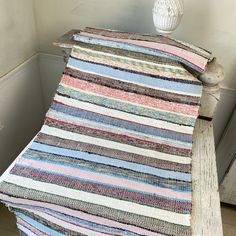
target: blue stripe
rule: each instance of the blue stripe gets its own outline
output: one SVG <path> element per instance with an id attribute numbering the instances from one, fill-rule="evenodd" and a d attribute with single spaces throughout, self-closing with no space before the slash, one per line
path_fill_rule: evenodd
<path id="1" fill-rule="evenodd" d="M 155 56 L 162 57 L 174 60 L 182 63 L 200 72 L 203 72 L 204 70 L 195 65 L 188 61 L 176 55 L 173 55 L 167 52 L 162 52 L 162 51 L 135 45 L 128 43 L 120 42 L 116 42 L 103 39 L 98 39 L 91 37 L 80 35 L 75 35 L 74 38 L 74 40 L 81 42 L 98 45 L 115 48 L 128 50 L 131 51 L 143 53 Z"/>
<path id="2" fill-rule="evenodd" d="M 192 136 L 187 134 L 184 134 L 172 131 L 160 129 L 154 127 L 150 127 L 123 120 L 118 119 L 104 115 L 88 111 L 78 108 L 69 107 L 69 106 L 56 103 L 52 102 L 51 109 L 60 112 L 76 117 L 78 117 L 82 119 L 86 119 L 91 121 L 117 127 L 142 133 L 143 134 L 148 134 L 154 136 L 162 137 L 164 138 L 176 140 L 192 144 Z"/>
<path id="3" fill-rule="evenodd" d="M 116 69 L 106 66 L 94 64 L 78 60 L 79 59 L 69 58 L 68 65 L 77 68 L 78 70 L 80 69 L 85 70 L 89 72 L 94 72 L 100 75 L 107 77 L 111 77 L 120 80 L 126 80 L 124 81 L 139 83 L 158 88 L 171 90 L 181 92 L 188 92 L 199 96 L 201 93 L 201 89 L 202 89 L 200 85 L 188 84 L 177 82 L 159 79 L 157 78 L 153 78 L 145 75 L 133 73 L 128 72 Z"/>
<path id="4" fill-rule="evenodd" d="M 105 225 L 103 225 L 88 221 L 78 218 L 67 215 L 65 216 L 64 214 L 53 211 L 56 212 L 53 214 L 67 218 L 74 222 L 75 222 L 83 227 L 88 227 L 99 231 L 100 232 L 108 232 L 113 234 L 111 235 L 122 235 L 126 234 L 130 236 L 139 236 L 139 235 L 130 231 L 119 229 L 120 228 L 109 227 Z M 49 210 L 48 210 L 49 212 L 51 211 Z"/>
<path id="5" fill-rule="evenodd" d="M 146 195 L 148 195 L 155 196 L 160 198 L 174 201 L 187 202 L 191 202 L 191 200 L 182 199 L 172 198 L 157 194 L 148 192 L 142 191 L 135 189 L 133 189 L 131 185 L 129 188 L 118 185 L 110 184 L 105 183 L 96 181 L 89 179 L 81 178 L 70 175 L 64 174 L 59 173 L 51 171 L 47 171 L 40 168 L 39 169 L 21 164 L 17 163 L 16 166 L 23 167 L 29 169 L 38 171 L 42 173 L 45 173 L 55 175 L 59 175 L 65 177 L 70 178 L 81 181 L 86 181 L 92 183 L 106 186 L 116 188 L 122 189 L 139 193 Z M 42 162 L 52 164 L 56 164 L 56 163 L 48 161 L 43 161 L 39 159 L 35 158 L 33 158 L 23 157 L 26 159 L 40 160 Z M 176 192 L 193 192 L 190 190 L 186 189 L 183 191 L 176 189 L 167 187 L 170 189 Z M 145 183 L 146 185 L 157 186 L 161 188 L 167 188 L 162 186 L 153 184 L 153 185 L 146 183 Z M 123 178 L 121 179 L 126 179 L 134 181 L 140 183 L 144 183 L 144 182 L 138 181 L 128 178 Z M 60 166 L 67 166 L 71 167 L 70 165 L 66 164 L 60 164 Z M 41 180 L 40 182 L 46 182 L 42 180 Z M 86 168 L 82 168 L 80 169 L 85 169 L 86 171 Z M 109 176 L 113 176 L 108 174 L 107 174 Z M 16 174 L 13 175 L 17 175 L 17 172 Z M 93 172 L 95 171 L 90 171 Z"/>
<path id="6" fill-rule="evenodd" d="M 44 233 L 49 234 L 47 235 L 59 236 L 63 236 L 65 235 L 57 231 L 52 229 L 45 225 L 36 221 L 30 217 L 26 215 L 19 212 L 15 211 L 16 216 L 22 219 L 37 229 Z"/>
<path id="7" fill-rule="evenodd" d="M 28 209 L 35 210 L 49 214 L 55 216 L 62 217 L 66 219 L 68 219 L 78 224 L 79 226 L 91 229 L 99 230 L 99 232 L 108 232 L 114 234 L 118 234 L 120 235 L 127 234 L 131 236 L 137 236 L 139 235 L 135 233 L 130 231 L 124 230 L 118 228 L 110 227 L 85 220 L 71 216 L 49 209 L 40 207 L 26 205 L 24 204 L 13 204 L 9 202 L 4 202 L 10 204 L 16 207 L 19 206 L 21 206 Z"/>
<path id="8" fill-rule="evenodd" d="M 184 185 L 184 190 L 183 187 L 179 187 L 178 185 L 174 185 L 170 186 L 170 185 L 167 187 L 165 183 L 162 184 L 161 182 L 155 183 L 149 183 L 138 179 L 132 178 L 125 176 L 121 176 L 109 173 L 102 173 L 103 175 L 115 177 L 121 179 L 125 179 L 136 182 L 152 186 L 156 186 L 161 188 L 170 188 L 175 191 L 178 192 L 191 192 L 193 191 L 185 186 Z M 66 163 L 57 161 L 43 160 L 40 158 L 34 155 L 30 154 L 25 154 L 21 157 L 25 159 L 36 160 L 44 163 L 55 164 L 56 164 L 60 166 L 64 166 L 76 169 L 79 169 L 92 172 L 101 174 L 101 171 L 98 172 L 98 171 L 87 168 L 86 167 L 76 166 Z M 100 182 L 94 181 L 89 179 L 88 181 L 98 184 L 102 184 L 107 186 L 123 188 L 128 190 L 130 189 L 126 188 L 120 186 L 116 186 L 111 184 L 107 184 Z M 132 191 L 140 192 L 146 194 L 150 194 L 148 193 L 133 189 Z M 81 178 L 77 178 L 73 176 L 70 176 L 73 178 L 81 180 L 85 180 Z M 63 176 L 69 177 L 68 175 L 67 175 L 59 174 Z M 34 169 L 31 167 L 25 166 L 25 167 Z M 20 164 L 16 164 L 22 166 L 24 166 Z"/>
<path id="9" fill-rule="evenodd" d="M 150 174 L 160 177 L 170 179 L 183 180 L 181 181 L 191 182 L 191 175 L 187 173 L 183 173 L 179 172 L 165 170 L 147 166 L 145 165 L 128 162 L 116 159 L 109 158 L 102 156 L 85 152 L 78 151 L 62 148 L 47 145 L 34 142 L 33 142 L 30 148 L 36 150 L 45 152 L 59 155 L 63 155 L 88 161 L 94 162 L 111 166 L 115 166 L 115 167 L 128 169 L 139 172 L 143 173 Z"/>

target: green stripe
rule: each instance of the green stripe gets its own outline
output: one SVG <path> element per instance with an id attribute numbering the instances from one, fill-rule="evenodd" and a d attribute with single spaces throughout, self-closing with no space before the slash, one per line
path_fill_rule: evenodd
<path id="1" fill-rule="evenodd" d="M 187 117 L 182 115 L 165 112 L 139 106 L 136 105 L 110 99 L 106 97 L 103 97 L 88 93 L 84 91 L 76 90 L 66 87 L 59 85 L 58 89 L 58 93 L 63 94 L 75 99 L 88 102 L 94 104 L 125 112 L 142 116 L 170 122 L 173 123 L 193 127 L 195 123 L 195 118 L 191 117 Z"/>
<path id="2" fill-rule="evenodd" d="M 75 52 L 80 54 L 84 54 L 86 56 L 95 57 L 99 59 L 104 59 L 110 61 L 122 63 L 135 66 L 138 66 L 145 69 L 145 68 L 150 69 L 157 70 L 155 71 L 162 72 L 162 71 L 167 72 L 174 73 L 175 76 L 179 74 L 180 75 L 189 75 L 185 70 L 181 70 L 177 68 L 168 67 L 163 67 L 153 64 L 146 63 L 143 61 L 137 61 L 131 60 L 127 57 L 128 58 L 121 58 L 110 55 L 108 55 L 97 53 L 94 51 L 87 51 L 86 49 L 78 48 L 80 47 L 76 47 L 72 50 Z M 192 81 L 196 81 L 195 79 Z"/>

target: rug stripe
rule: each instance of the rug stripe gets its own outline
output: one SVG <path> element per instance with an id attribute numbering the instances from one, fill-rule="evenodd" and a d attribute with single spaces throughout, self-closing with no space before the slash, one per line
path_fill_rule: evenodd
<path id="1" fill-rule="evenodd" d="M 103 115 L 103 117 L 108 117 L 112 118 L 117 119 L 117 121 L 113 120 L 115 124 L 120 121 L 121 122 L 120 126 L 123 127 L 123 123 L 128 124 L 130 125 L 134 124 L 138 127 L 142 127 L 140 129 L 144 126 L 145 128 L 142 129 L 142 132 L 146 132 L 144 131 L 151 128 L 155 128 L 153 133 L 157 133 L 159 129 L 167 132 L 180 133 L 182 136 L 187 137 L 191 137 L 192 131 L 193 133 L 193 129 L 192 127 L 182 126 L 178 124 L 173 124 L 171 123 L 145 117 L 146 118 L 139 116 L 112 109 L 108 109 L 108 108 L 96 105 L 86 102 L 78 101 L 74 99 L 61 96 L 57 94 L 56 94 L 54 98 L 54 100 L 63 104 L 77 108 L 83 110 L 89 111 L 98 114 Z M 129 125 L 129 129 L 131 129 Z M 177 137 L 180 138 L 182 137 Z"/>
<path id="2" fill-rule="evenodd" d="M 84 201 L 86 200 L 91 203 L 113 208 L 114 209 L 127 211 L 132 213 L 166 221 L 177 224 L 186 226 L 190 226 L 190 219 L 189 215 L 179 214 L 181 213 L 175 213 L 164 210 L 154 208 L 146 206 L 142 206 L 138 204 L 127 202 L 102 196 L 102 197 L 96 194 L 93 194 L 77 190 L 70 189 L 60 186 L 54 184 L 50 184 L 28 179 L 28 178 L 17 176 L 10 175 L 6 181 L 13 184 L 17 182 L 19 186 L 28 188 L 36 190 L 37 189 L 44 189 L 45 193 L 56 194 L 62 196 L 66 195 L 67 197 L 72 199 Z"/>
<path id="3" fill-rule="evenodd" d="M 109 78 L 123 81 L 139 83 L 169 92 L 173 92 L 178 93 L 189 95 L 196 95 L 200 93 L 201 91 L 201 86 L 197 85 L 187 84 L 176 82 L 172 82 L 155 79 L 140 74 L 136 75 L 132 73 L 121 71 L 117 69 L 110 68 L 106 66 L 99 65 L 86 62 L 70 57 L 67 66 L 73 69 L 74 68 L 78 69 L 82 71 L 97 74 L 101 76 L 109 77 Z"/>
<path id="4" fill-rule="evenodd" d="M 65 131 L 50 127 L 45 125 L 41 130 L 42 133 L 65 139 L 83 142 L 83 143 L 87 143 L 97 145 L 104 147 L 109 147 L 116 150 L 126 151 L 130 153 L 134 153 L 136 154 L 154 158 L 164 160 L 180 163 L 185 164 L 190 164 L 191 160 L 191 158 L 183 156 L 173 155 L 168 154 L 151 150 L 141 148 L 121 143 L 111 141 L 92 137 L 87 136 Z M 77 152 L 75 152 L 71 151 L 71 155 L 75 157 Z"/>

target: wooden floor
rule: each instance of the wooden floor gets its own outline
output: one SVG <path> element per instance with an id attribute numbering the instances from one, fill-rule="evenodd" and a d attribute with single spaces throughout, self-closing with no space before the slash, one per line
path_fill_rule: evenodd
<path id="1" fill-rule="evenodd" d="M 236 206 L 228 205 L 223 204 L 222 206 L 221 204 L 221 209 L 223 225 L 224 236 L 236 236 Z"/>
<path id="2" fill-rule="evenodd" d="M 15 220 L 14 215 L 9 212 L 7 208 L 0 204 L 0 236 L 16 236 L 18 235 L 17 230 L 15 224 Z M 222 218 L 223 224 L 224 236 L 236 236 L 236 206 L 223 205 L 221 206 Z"/>
<path id="3" fill-rule="evenodd" d="M 13 214 L 9 212 L 9 211 L 5 206 L 0 203 L 0 236 L 14 236 L 18 235 L 15 220 L 15 218 Z"/>

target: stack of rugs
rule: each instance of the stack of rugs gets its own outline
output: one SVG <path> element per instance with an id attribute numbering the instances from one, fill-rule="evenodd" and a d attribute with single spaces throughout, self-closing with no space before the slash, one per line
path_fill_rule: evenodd
<path id="1" fill-rule="evenodd" d="M 191 211 L 192 207 L 191 164 L 193 130 L 198 114 L 202 89 L 201 83 L 184 68 L 186 66 L 200 73 L 204 71 L 208 62 L 211 58 L 211 54 L 204 50 L 182 42 L 160 36 L 140 35 L 100 29 L 86 28 L 74 37 L 76 42 L 56 93 L 41 130 L 28 146 L 16 159 L 0 179 L 0 199 L 16 216 L 18 228 L 22 235 L 129 235 L 133 236 L 142 235 L 152 236 L 163 235 L 191 235 Z"/>

